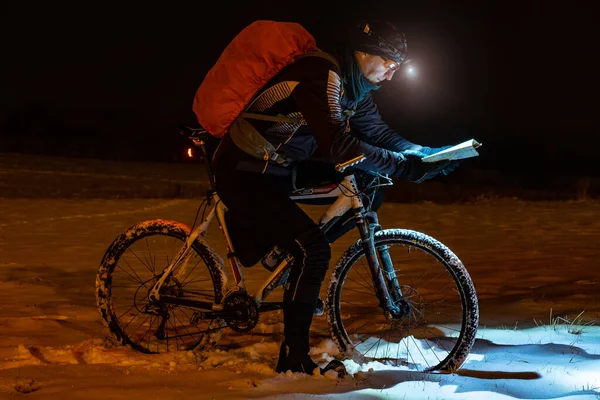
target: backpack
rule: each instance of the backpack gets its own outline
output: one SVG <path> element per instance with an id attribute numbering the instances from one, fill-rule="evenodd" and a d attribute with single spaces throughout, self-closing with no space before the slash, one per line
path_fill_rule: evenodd
<path id="1" fill-rule="evenodd" d="M 241 117 L 283 122 L 297 122 L 300 120 L 281 116 L 270 116 L 243 112 L 263 86 L 287 65 L 304 55 L 316 55 L 327 58 L 337 64 L 334 58 L 318 49 L 314 37 L 298 23 L 263 20 L 258 20 L 249 25 L 236 35 L 204 78 L 195 95 L 192 108 L 200 125 L 215 137 L 222 138 L 230 129 L 234 123 L 244 124 L 237 118 Z M 254 132 L 244 147 L 255 146 L 252 150 L 258 158 L 273 159 L 277 158 L 273 148 L 258 134 Z M 247 122 L 241 129 L 245 131 L 249 129 Z M 246 134 L 244 139 L 249 139 Z"/>

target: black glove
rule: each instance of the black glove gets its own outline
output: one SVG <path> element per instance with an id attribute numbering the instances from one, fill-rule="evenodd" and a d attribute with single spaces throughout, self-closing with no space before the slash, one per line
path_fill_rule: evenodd
<path id="1" fill-rule="evenodd" d="M 423 162 L 420 156 L 415 154 L 412 152 L 399 153 L 401 154 L 402 158 L 398 163 L 399 171 L 396 175 L 397 176 L 415 183 L 421 183 L 436 176 L 453 163 L 453 161 L 446 161 L 448 160 L 430 163 Z"/>
<path id="2" fill-rule="evenodd" d="M 403 151 L 402 154 L 406 156 L 407 155 L 414 155 L 418 156 L 422 158 L 439 152 L 451 147 L 453 147 L 449 145 L 438 148 L 425 147 L 421 147 L 417 150 L 412 149 Z M 440 173 L 445 176 L 449 174 L 460 164 L 462 160 L 450 160 L 448 166 L 439 172 Z"/>
<path id="3" fill-rule="evenodd" d="M 463 160 L 451 160 L 449 163 L 449 165 L 443 169 L 440 173 L 445 176 L 451 173 L 462 161 Z"/>

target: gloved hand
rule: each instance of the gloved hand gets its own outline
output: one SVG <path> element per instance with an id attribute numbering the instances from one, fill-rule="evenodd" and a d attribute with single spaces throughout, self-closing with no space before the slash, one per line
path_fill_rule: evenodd
<path id="1" fill-rule="evenodd" d="M 412 149 L 403 151 L 402 154 L 407 155 L 413 155 L 418 156 L 422 158 L 439 152 L 451 147 L 453 147 L 449 145 L 438 148 L 425 147 L 421 146 L 420 148 L 416 149 Z M 460 164 L 462 160 L 450 160 L 449 165 L 439 172 L 440 173 L 445 176 L 449 174 Z"/>
<path id="2" fill-rule="evenodd" d="M 406 151 L 398 154 L 400 159 L 398 163 L 399 171 L 396 175 L 397 176 L 415 183 L 421 183 L 436 176 L 453 163 L 453 161 L 442 161 L 430 163 L 426 163 L 422 161 L 422 157 L 411 151 Z"/>
<path id="3" fill-rule="evenodd" d="M 449 163 L 449 165 L 443 169 L 440 173 L 445 176 L 450 174 L 462 161 L 463 160 L 451 160 Z"/>
<path id="4" fill-rule="evenodd" d="M 451 145 L 446 145 L 448 146 L 444 146 L 436 148 L 435 148 L 424 146 L 415 146 L 414 149 L 406 150 L 404 151 L 416 151 L 426 156 L 434 154 L 452 147 Z"/>

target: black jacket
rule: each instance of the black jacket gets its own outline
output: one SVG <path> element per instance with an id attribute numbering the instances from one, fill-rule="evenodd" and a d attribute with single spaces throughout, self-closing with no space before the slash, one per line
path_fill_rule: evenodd
<path id="1" fill-rule="evenodd" d="M 358 104 L 349 100 L 343 89 L 341 74 L 336 65 L 327 59 L 315 56 L 303 58 L 286 67 L 270 81 L 250 105 L 248 111 L 272 115 L 283 115 L 296 118 L 304 118 L 308 124 L 304 125 L 254 120 L 247 119 L 272 145 L 279 146 L 278 153 L 288 158 L 299 161 L 310 159 L 334 163 L 346 161 L 362 154 L 366 155 L 366 160 L 356 165 L 356 168 L 385 174 L 396 175 L 402 171 L 403 163 L 399 165 L 400 157 L 395 153 L 408 149 L 420 148 L 391 129 L 383 120 L 370 94 L 366 95 Z M 263 170 L 265 162 L 257 159 L 256 163 L 260 164 L 259 170 Z M 348 118 L 345 113 L 353 109 L 354 114 Z"/>

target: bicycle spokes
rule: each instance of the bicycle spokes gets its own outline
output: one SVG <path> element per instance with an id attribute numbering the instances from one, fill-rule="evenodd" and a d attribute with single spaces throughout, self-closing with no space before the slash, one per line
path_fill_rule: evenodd
<path id="1" fill-rule="evenodd" d="M 381 289 L 375 290 L 370 266 L 365 256 L 361 257 L 347 272 L 339 298 L 340 318 L 342 319 L 349 350 L 353 352 L 353 356 L 368 360 L 376 360 L 387 364 L 421 370 L 426 370 L 438 365 L 447 358 L 457 342 L 463 320 L 463 310 L 461 297 L 453 277 L 439 260 L 427 251 L 408 245 L 397 245 L 379 244 L 377 250 L 385 284 L 385 291 L 390 299 L 391 307 L 387 308 L 377 293 L 381 293 Z"/>
<path id="2" fill-rule="evenodd" d="M 149 351 L 163 352 L 173 349 L 187 350 L 196 346 L 203 336 L 221 324 L 215 320 L 202 320 L 197 317 L 196 309 L 184 303 L 202 304 L 210 307 L 214 302 L 214 290 L 212 278 L 202 259 L 196 252 L 192 251 L 172 270 L 172 274 L 164 279 L 159 291 L 164 300 L 151 300 L 149 293 L 162 276 L 182 245 L 181 240 L 165 236 L 157 235 L 148 237 L 131 244 L 121 256 L 112 273 L 111 282 L 111 290 L 112 308 L 115 315 L 115 320 L 133 344 L 145 344 Z"/>

